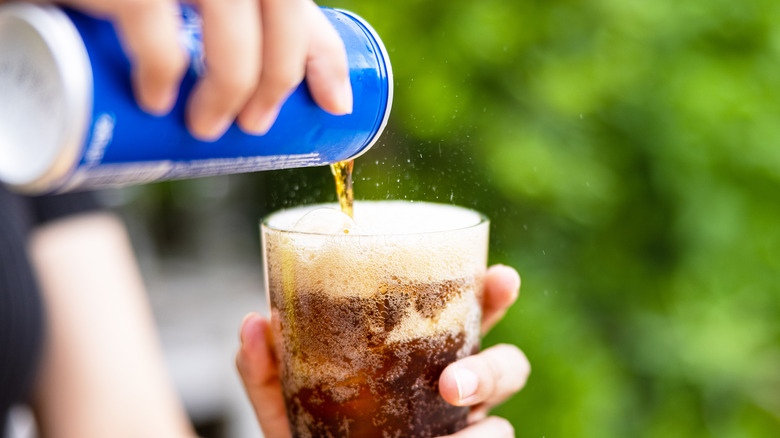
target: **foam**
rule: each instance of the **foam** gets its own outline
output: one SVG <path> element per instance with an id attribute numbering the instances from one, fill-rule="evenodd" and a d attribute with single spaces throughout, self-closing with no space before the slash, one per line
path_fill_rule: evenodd
<path id="1" fill-rule="evenodd" d="M 482 222 L 483 218 L 480 214 L 474 211 L 450 205 L 419 202 L 393 201 L 357 201 L 354 205 L 354 218 L 360 229 L 358 234 L 367 235 L 386 234 L 390 235 L 450 231 L 474 226 Z M 339 209 L 337 204 L 316 204 L 279 211 L 268 218 L 265 224 L 274 229 L 292 231 L 296 230 L 296 223 L 308 213 L 322 208 Z M 333 234 L 328 231 L 312 230 L 297 230 L 299 231 L 323 234 Z"/>
<path id="2" fill-rule="evenodd" d="M 283 211 L 270 217 L 264 226 L 263 235 L 265 250 L 271 254 L 267 259 L 269 273 L 295 272 L 295 280 L 299 290 L 317 291 L 335 296 L 355 296 L 367 298 L 375 295 L 382 284 L 387 284 L 389 274 L 407 280 L 433 283 L 477 274 L 483 270 L 486 263 L 488 223 L 476 212 L 446 205 L 392 201 L 388 202 L 356 202 L 355 216 L 360 232 L 325 234 L 302 232 L 275 233 L 273 229 L 292 230 L 301 217 L 322 206 L 304 207 Z"/>
<path id="3" fill-rule="evenodd" d="M 335 208 L 318 208 L 309 211 L 296 221 L 293 227 L 293 231 L 317 234 L 327 234 L 348 233 L 357 227 L 354 220 L 346 214 Z"/>
<path id="4" fill-rule="evenodd" d="M 320 227 L 328 232 L 311 232 L 316 226 L 292 232 L 302 217 L 324 207 L 320 205 L 295 208 L 272 215 L 263 226 L 263 235 L 267 276 L 270 288 L 278 293 L 317 293 L 336 299 L 340 297 L 376 298 L 391 284 L 416 283 L 438 283 L 458 279 L 471 279 L 472 286 L 466 286 L 460 297 L 449 302 L 435 320 L 422 316 L 412 305 L 388 337 L 394 341 L 407 340 L 461 328 L 467 323 L 472 325 L 479 307 L 476 297 L 487 259 L 488 223 L 476 212 L 447 205 L 391 201 L 387 202 L 356 202 L 354 207 L 356 227 L 349 228 L 347 234 L 338 220 Z"/>
<path id="5" fill-rule="evenodd" d="M 473 289 L 477 286 L 475 282 L 469 290 L 463 290 L 459 296 L 451 300 L 436 318 L 426 318 L 411 305 L 398 325 L 392 330 L 387 339 L 388 342 L 401 342 L 416 338 L 429 337 L 448 331 L 456 332 L 465 329 L 467 339 L 477 339 L 481 315 L 478 302 L 474 296 L 478 292 Z"/>

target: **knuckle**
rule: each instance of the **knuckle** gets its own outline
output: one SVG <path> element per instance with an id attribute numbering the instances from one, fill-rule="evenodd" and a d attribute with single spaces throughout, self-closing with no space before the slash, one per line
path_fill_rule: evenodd
<path id="1" fill-rule="evenodd" d="M 276 6 L 281 5 L 290 0 L 261 0 L 261 3 L 262 7 L 272 7 Z"/>
<path id="2" fill-rule="evenodd" d="M 339 59 L 337 63 L 336 61 L 334 69 L 336 74 L 341 77 L 349 77 L 349 68 L 346 55 L 345 53 L 344 56 Z M 344 52 L 343 45 L 341 52 Z"/>
<path id="3" fill-rule="evenodd" d="M 217 91 L 224 95 L 235 96 L 243 98 L 249 95 L 254 90 L 256 83 L 256 76 L 251 74 L 245 70 L 239 68 L 226 71 L 214 72 L 216 73 L 210 76 Z"/>
<path id="4" fill-rule="evenodd" d="M 168 82 L 175 81 L 181 78 L 188 65 L 188 58 L 182 51 L 176 50 L 170 53 L 163 50 L 157 50 L 155 51 L 149 51 L 143 54 L 138 61 L 145 74 L 158 80 Z"/>
<path id="5" fill-rule="evenodd" d="M 505 366 L 500 359 L 491 355 L 485 362 L 489 374 L 489 378 L 485 385 L 487 392 L 492 395 L 506 380 L 506 373 Z"/>
<path id="6" fill-rule="evenodd" d="M 202 8 L 223 7 L 227 6 L 231 8 L 235 5 L 243 5 L 251 3 L 251 0 L 198 0 L 198 2 Z"/>
<path id="7" fill-rule="evenodd" d="M 500 344 L 499 348 L 506 352 L 507 357 L 511 359 L 507 363 L 513 364 L 511 369 L 519 369 L 523 377 L 526 378 L 530 375 L 531 369 L 530 363 L 523 351 L 515 345 L 509 344 Z"/>
<path id="8" fill-rule="evenodd" d="M 516 391 L 523 387 L 530 373 L 530 365 L 527 359 L 521 350 L 516 346 L 509 344 L 500 344 L 485 350 L 480 356 L 487 374 L 487 378 L 484 382 L 485 392 L 494 396 L 497 391 Z"/>
<path id="9" fill-rule="evenodd" d="M 303 68 L 294 67 L 285 69 L 279 68 L 269 68 L 263 71 L 261 83 L 264 92 L 277 97 L 285 94 L 297 87 L 302 81 L 304 76 L 304 72 Z"/>
<path id="10" fill-rule="evenodd" d="M 325 55 L 309 59 L 310 67 L 314 70 L 319 70 L 327 74 L 337 78 L 348 77 L 349 73 L 349 69 L 345 50 L 342 45 L 341 49 L 334 48 L 331 53 L 321 52 Z"/>
<path id="11" fill-rule="evenodd" d="M 312 32 L 310 46 L 312 49 L 309 54 L 310 58 L 310 62 L 317 62 L 326 66 L 333 74 L 344 75 L 348 74 L 348 62 L 346 50 L 344 43 L 339 34 L 323 15 L 321 18 L 324 22 L 319 24 L 317 32 Z"/>
<path id="12" fill-rule="evenodd" d="M 118 6 L 121 11 L 129 13 L 132 13 L 145 10 L 151 7 L 157 6 L 164 1 L 162 0 L 124 0 L 119 2 Z"/>

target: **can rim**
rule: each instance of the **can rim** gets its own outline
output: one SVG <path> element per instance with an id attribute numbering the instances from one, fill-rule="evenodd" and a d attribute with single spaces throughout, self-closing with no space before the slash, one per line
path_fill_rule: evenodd
<path id="1" fill-rule="evenodd" d="M 372 146 L 376 143 L 383 132 L 389 120 L 393 100 L 394 86 L 393 73 L 388 52 L 382 40 L 374 28 L 364 19 L 353 12 L 342 9 L 334 9 L 348 16 L 360 24 L 370 35 L 381 55 L 387 77 L 387 99 L 383 117 L 377 130 L 372 137 L 363 148 L 348 159 L 352 160 L 362 155 L 372 148 Z"/>
<path id="2" fill-rule="evenodd" d="M 57 70 L 48 74 L 55 74 L 64 108 L 63 129 L 54 141 L 59 143 L 48 148 L 40 144 L 14 145 L 10 147 L 24 147 L 27 151 L 24 156 L 39 154 L 49 155 L 42 158 L 43 166 L 40 172 L 33 171 L 15 181 L 5 181 L 6 185 L 19 192 L 33 194 L 45 193 L 54 190 L 75 167 L 86 137 L 92 106 L 93 78 L 88 53 L 76 27 L 64 11 L 54 6 L 23 3 L 12 3 L 1 6 L 0 15 L 5 19 L 15 20 L 30 27 L 44 43 L 48 50 L 45 56 L 50 56 Z M 22 167 L 26 165 L 22 157 L 16 165 Z M 24 44 L 23 40 L 17 44 Z"/>

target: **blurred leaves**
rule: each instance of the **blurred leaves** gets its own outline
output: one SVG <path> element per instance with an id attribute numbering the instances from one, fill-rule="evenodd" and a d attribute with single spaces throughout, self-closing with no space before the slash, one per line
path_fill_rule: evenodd
<path id="1" fill-rule="evenodd" d="M 515 342 L 527 352 L 534 369 L 526 389 L 495 411 L 513 422 L 518 437 L 780 437 L 780 95 L 780 2 L 773 0 L 656 0 L 497 0 L 440 2 L 431 0 L 339 0 L 326 4 L 356 11 L 378 30 L 390 52 L 396 88 L 390 124 L 380 143 L 356 162 L 356 197 L 369 199 L 402 198 L 461 204 L 482 210 L 492 219 L 491 262 L 514 265 L 523 277 L 523 289 L 518 303 L 485 342 Z M 334 199 L 327 169 L 306 169 L 239 177 L 233 203 L 252 217 L 285 205 Z"/>

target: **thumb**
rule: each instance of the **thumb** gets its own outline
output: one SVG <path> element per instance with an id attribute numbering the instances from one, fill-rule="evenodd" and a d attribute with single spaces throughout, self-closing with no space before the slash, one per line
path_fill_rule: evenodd
<path id="1" fill-rule="evenodd" d="M 257 313 L 250 313 L 245 317 L 240 330 L 241 346 L 236 358 L 236 365 L 243 382 L 247 394 L 254 409 L 265 438 L 291 438 L 282 391 L 279 380 L 278 369 L 271 350 L 269 322 Z"/>

